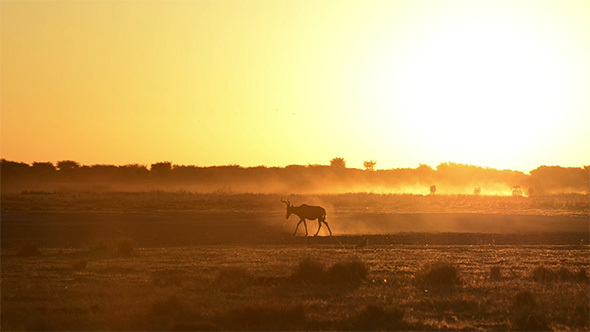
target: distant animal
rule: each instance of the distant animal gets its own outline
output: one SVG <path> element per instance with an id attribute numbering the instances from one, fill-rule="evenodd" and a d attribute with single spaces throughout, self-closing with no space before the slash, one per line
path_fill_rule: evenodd
<path id="1" fill-rule="evenodd" d="M 290 215 L 293 214 L 297 215 L 300 219 L 293 234 L 295 236 L 297 232 L 299 226 L 302 222 L 305 226 L 306 236 L 308 235 L 308 231 L 306 223 L 306 219 L 309 220 L 318 220 L 318 229 L 314 236 L 317 236 L 321 228 L 322 224 L 325 224 L 329 231 L 331 237 L 332 235 L 331 229 L 326 221 L 326 213 L 325 209 L 319 206 L 312 206 L 304 204 L 297 206 L 292 206 L 289 200 L 286 201 L 282 200 L 280 201 L 286 204 L 286 219 L 289 219 Z"/>

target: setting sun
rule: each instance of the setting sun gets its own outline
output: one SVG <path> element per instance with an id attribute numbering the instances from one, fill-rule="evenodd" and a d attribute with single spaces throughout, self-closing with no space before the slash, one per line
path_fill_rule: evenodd
<path id="1" fill-rule="evenodd" d="M 580 167 L 588 163 L 590 110 L 590 25 L 586 16 L 590 9 L 587 1 L 444 1 L 341 1 L 198 1 L 110 2 L 2 1 L 2 71 L 1 76 L 2 158 L 27 161 L 74 159 L 84 163 L 147 164 L 168 159 L 178 164 L 212 165 L 281 166 L 292 164 L 324 164 L 333 156 L 343 156 L 351 167 L 361 167 L 364 160 L 377 160 L 377 168 L 414 167 L 421 163 L 433 165 L 447 161 L 527 171 L 544 164 Z"/>

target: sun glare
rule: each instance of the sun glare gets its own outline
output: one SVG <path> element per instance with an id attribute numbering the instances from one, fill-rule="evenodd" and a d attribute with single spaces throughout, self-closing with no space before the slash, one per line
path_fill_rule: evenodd
<path id="1" fill-rule="evenodd" d="M 408 23 L 408 30 L 413 39 L 409 48 L 400 50 L 392 46 L 375 65 L 373 81 L 376 88 L 369 94 L 380 101 L 375 116 L 386 121 L 395 113 L 404 116 L 396 121 L 403 122 L 404 137 L 416 137 L 414 141 L 420 150 L 433 152 L 439 160 L 453 160 L 496 167 L 512 164 L 525 153 L 536 152 L 560 136 L 563 125 L 561 121 L 573 106 L 574 78 L 569 74 L 575 71 L 567 54 L 553 30 L 560 26 L 543 26 L 542 22 L 535 22 L 539 17 L 530 18 L 520 14 L 534 14 L 521 11 L 510 12 L 504 8 L 483 7 L 475 5 L 466 5 L 461 10 L 451 7 L 419 22 L 429 22 L 429 27 Z M 398 59 L 393 66 L 393 58 Z M 396 140 L 391 136 L 389 142 Z"/>

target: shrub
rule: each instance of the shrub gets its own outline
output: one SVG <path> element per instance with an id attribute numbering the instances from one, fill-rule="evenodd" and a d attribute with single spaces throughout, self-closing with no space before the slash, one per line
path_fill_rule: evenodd
<path id="1" fill-rule="evenodd" d="M 588 279 L 585 268 L 581 268 L 577 273 L 569 270 L 564 267 L 560 267 L 559 269 L 551 269 L 544 266 L 538 266 L 533 269 L 531 273 L 531 277 L 534 281 L 546 283 L 547 282 L 570 281 L 587 281 Z"/>
<path id="2" fill-rule="evenodd" d="M 32 243 L 26 243 L 18 250 L 17 255 L 25 257 L 38 256 L 42 256 L 42 253 L 41 253 L 36 245 Z"/>
<path id="3" fill-rule="evenodd" d="M 372 305 L 368 305 L 360 312 L 355 316 L 352 317 L 347 323 L 345 329 L 349 330 L 362 331 L 387 330 L 406 330 L 408 327 L 403 320 L 404 310 L 396 308 L 388 310 L 385 309 L 380 306 Z"/>
<path id="4" fill-rule="evenodd" d="M 515 296 L 514 301 L 515 306 L 519 308 L 523 308 L 524 307 L 528 308 L 532 308 L 536 306 L 536 301 L 534 296 L 530 291 L 526 290 L 523 290 L 518 292 Z"/>
<path id="5" fill-rule="evenodd" d="M 529 290 L 522 290 L 517 293 L 514 298 L 513 303 L 512 317 L 511 324 L 512 330 L 519 331 L 551 331 L 552 329 L 548 326 L 546 318 L 542 310 L 538 308 L 535 296 Z"/>
<path id="6" fill-rule="evenodd" d="M 326 281 L 330 283 L 336 283 L 357 284 L 361 282 L 366 279 L 368 273 L 368 269 L 367 265 L 363 262 L 359 260 L 355 259 L 347 262 L 342 262 L 336 263 L 329 268 L 326 272 Z"/>
<path id="7" fill-rule="evenodd" d="M 490 280 L 501 280 L 502 278 L 502 274 L 501 270 L 499 266 L 494 266 L 490 268 L 490 275 L 489 273 Z"/>
<path id="8" fill-rule="evenodd" d="M 117 241 L 116 246 L 116 253 L 119 255 L 128 256 L 132 254 L 133 254 L 134 246 L 134 241 L 128 238 L 122 238 Z"/>
<path id="9" fill-rule="evenodd" d="M 102 240 L 99 240 L 92 244 L 89 249 L 89 254 L 96 256 L 104 257 L 105 256 L 110 256 L 112 255 L 114 250 L 113 247 L 106 242 Z"/>
<path id="10" fill-rule="evenodd" d="M 305 259 L 300 262 L 291 276 L 291 280 L 307 283 L 318 283 L 339 284 L 343 283 L 351 285 L 352 284 L 357 284 L 366 279 L 369 270 L 366 264 L 358 259 L 342 262 L 337 262 L 326 269 L 324 264 L 319 262 L 313 261 L 309 259 Z"/>
<path id="11" fill-rule="evenodd" d="M 300 262 L 293 273 L 291 277 L 293 280 L 302 282 L 307 283 L 318 283 L 324 281 L 325 268 L 324 264 L 312 260 L 307 258 Z"/>
<path id="12" fill-rule="evenodd" d="M 417 279 L 418 285 L 423 287 L 430 288 L 434 288 L 447 287 L 454 286 L 461 283 L 458 270 L 455 266 L 449 263 L 438 262 L 434 264 L 423 267 L 422 271 L 417 275 Z"/>

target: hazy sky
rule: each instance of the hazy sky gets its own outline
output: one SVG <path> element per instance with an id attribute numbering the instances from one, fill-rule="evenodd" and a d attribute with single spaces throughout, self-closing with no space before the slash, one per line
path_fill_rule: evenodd
<path id="1" fill-rule="evenodd" d="M 245 1 L 1 1 L 1 156 L 6 159 L 27 162 L 71 159 L 86 164 L 147 164 L 167 160 L 176 164 L 266 166 L 297 164 L 326 164 L 334 157 L 344 157 L 350 167 L 361 167 L 364 160 L 377 160 L 377 168 L 417 167 L 419 163 L 434 165 L 447 161 L 528 171 L 540 165 L 581 166 L 590 162 L 590 1 L 391 1 L 307 1 L 303 0 Z"/>

